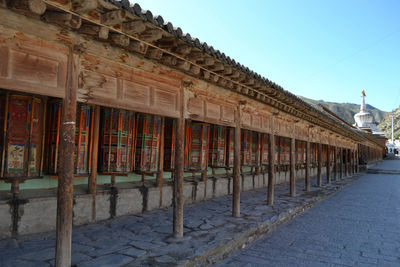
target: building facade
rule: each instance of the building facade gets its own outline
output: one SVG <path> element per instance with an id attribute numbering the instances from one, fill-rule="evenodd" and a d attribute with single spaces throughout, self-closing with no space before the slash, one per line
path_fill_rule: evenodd
<path id="1" fill-rule="evenodd" d="M 142 11 L 139 5 L 129 5 L 129 1 L 84 0 L 8 1 L 0 0 L 0 112 L 2 161 L 0 188 L 0 239 L 21 234 L 54 230 L 58 219 L 57 233 L 61 244 L 68 243 L 68 226 L 88 223 L 126 214 L 132 214 L 163 207 L 174 207 L 174 236 L 182 236 L 183 205 L 232 193 L 233 203 L 232 212 L 235 217 L 240 215 L 240 191 L 264 187 L 268 190 L 268 204 L 273 205 L 275 183 L 290 182 L 290 193 L 295 196 L 295 183 L 303 182 L 306 190 L 310 190 L 310 177 L 317 176 L 320 185 L 324 174 L 328 181 L 358 172 L 359 157 L 368 162 L 380 160 L 384 146 L 369 133 L 360 133 L 328 112 L 311 106 L 281 87 L 247 68 L 206 43 L 201 42 L 148 11 Z"/>

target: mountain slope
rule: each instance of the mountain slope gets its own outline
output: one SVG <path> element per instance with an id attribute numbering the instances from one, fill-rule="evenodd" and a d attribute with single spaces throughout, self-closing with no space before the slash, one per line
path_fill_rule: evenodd
<path id="1" fill-rule="evenodd" d="M 323 105 L 340 117 L 344 120 L 351 124 L 354 124 L 354 115 L 360 111 L 360 105 L 349 103 L 344 103 L 326 102 L 322 100 L 314 100 L 310 99 L 300 96 L 301 99 L 310 104 L 315 106 L 316 105 L 321 104 Z M 372 106 L 367 104 L 367 108 L 373 115 L 375 122 L 380 123 L 389 113 L 378 109 Z"/>
<path id="2" fill-rule="evenodd" d="M 385 132 L 385 136 L 390 139 L 391 139 L 391 134 L 392 128 L 391 130 L 392 121 L 392 117 L 391 113 L 388 113 L 388 114 L 385 118 L 378 126 L 378 128 L 384 132 Z M 394 111 L 394 137 L 396 138 L 400 138 L 400 108 L 398 108 L 398 109 Z"/>

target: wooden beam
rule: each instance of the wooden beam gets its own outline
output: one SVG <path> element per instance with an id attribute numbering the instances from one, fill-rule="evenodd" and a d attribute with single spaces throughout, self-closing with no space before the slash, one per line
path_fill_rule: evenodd
<path id="1" fill-rule="evenodd" d="M 177 58 L 173 56 L 165 54 L 161 59 L 161 62 L 166 65 L 171 66 L 176 66 L 177 62 Z"/>
<path id="2" fill-rule="evenodd" d="M 119 45 L 117 46 L 125 47 L 129 46 L 130 42 L 130 38 L 128 36 L 121 34 L 111 34 L 110 38 L 114 44 Z"/>
<path id="3" fill-rule="evenodd" d="M 322 186 L 322 145 L 323 144 L 319 143 L 317 145 L 317 155 L 318 159 L 317 166 L 317 186 L 320 187 Z"/>
<path id="4" fill-rule="evenodd" d="M 43 17 L 47 22 L 56 24 L 60 26 L 66 26 L 73 29 L 79 29 L 82 24 L 82 21 L 80 17 L 69 13 L 58 12 L 54 11 L 49 11 L 45 13 Z"/>
<path id="5" fill-rule="evenodd" d="M 119 9 L 117 10 L 110 11 L 106 13 L 105 13 L 100 16 L 100 22 L 105 25 L 109 26 L 113 26 L 119 24 L 121 24 L 126 20 L 127 16 L 126 11 L 123 9 Z"/>
<path id="6" fill-rule="evenodd" d="M 190 53 L 192 49 L 190 46 L 186 45 L 179 45 L 175 50 L 175 52 L 182 55 L 186 55 Z"/>
<path id="7" fill-rule="evenodd" d="M 200 67 L 196 65 L 191 64 L 189 71 L 192 75 L 198 76 L 200 73 Z"/>
<path id="8" fill-rule="evenodd" d="M 233 71 L 230 77 L 231 79 L 235 79 L 239 78 L 240 74 L 240 72 L 236 70 L 233 70 Z"/>
<path id="9" fill-rule="evenodd" d="M 82 14 L 87 13 L 91 11 L 96 9 L 98 6 L 98 1 L 96 0 L 73 0 L 72 3 L 72 10 L 77 13 Z"/>
<path id="10" fill-rule="evenodd" d="M 63 106 L 60 145 L 60 168 L 58 172 L 57 216 L 56 233 L 56 245 L 55 266 L 71 266 L 71 252 L 72 230 L 73 202 L 73 193 L 74 159 L 75 137 L 76 111 L 77 98 L 79 58 L 75 55 L 72 46 L 70 49 L 68 60 L 67 83 L 65 91 L 65 97 L 63 100 Z"/>
<path id="11" fill-rule="evenodd" d="M 189 71 L 191 65 L 190 62 L 189 62 L 182 60 L 178 59 L 178 61 L 176 65 L 177 67 L 178 68 L 184 71 Z"/>
<path id="12" fill-rule="evenodd" d="M 232 67 L 228 66 L 225 66 L 223 72 L 224 75 L 231 75 L 233 71 L 232 72 Z"/>
<path id="13" fill-rule="evenodd" d="M 162 58 L 163 52 L 159 49 L 151 47 L 150 46 L 147 50 L 146 56 L 151 59 L 160 60 Z"/>
<path id="14" fill-rule="evenodd" d="M 123 23 L 122 26 L 122 31 L 128 34 L 132 35 L 139 34 L 145 31 L 146 30 L 146 26 L 143 20 L 136 20 L 135 21 L 131 21 Z"/>
<path id="15" fill-rule="evenodd" d="M 99 39 L 107 40 L 109 35 L 109 28 L 105 27 L 100 27 L 98 35 Z"/>
<path id="16" fill-rule="evenodd" d="M 308 140 L 306 143 L 306 162 L 305 179 L 305 191 L 308 192 L 310 191 L 310 143 Z"/>
<path id="17" fill-rule="evenodd" d="M 227 80 L 223 78 L 220 78 L 218 82 L 218 85 L 222 87 L 225 87 L 227 83 Z"/>
<path id="18" fill-rule="evenodd" d="M 240 160 L 241 132 L 240 123 L 241 121 L 240 108 L 236 108 L 234 112 L 235 118 L 235 126 L 234 149 L 234 155 L 233 178 L 233 183 L 232 206 L 232 217 L 240 217 L 240 201 L 241 181 L 241 175 L 240 170 L 241 170 L 240 166 L 241 164 Z"/>
<path id="19" fill-rule="evenodd" d="M 132 40 L 131 39 L 130 44 L 127 48 L 129 51 L 138 53 L 143 55 L 146 54 L 148 47 L 148 45 L 144 43 L 139 41 Z"/>
<path id="20" fill-rule="evenodd" d="M 216 72 L 219 72 L 224 70 L 224 66 L 223 64 L 219 62 L 215 62 L 214 65 L 210 66 L 209 65 L 209 70 Z"/>
<path id="21" fill-rule="evenodd" d="M 139 39 L 140 39 L 146 42 L 153 42 L 158 40 L 162 38 L 163 31 L 159 29 L 148 29 L 140 34 Z"/>
<path id="22" fill-rule="evenodd" d="M 296 141 L 294 137 L 291 138 L 290 151 L 290 195 L 291 197 L 295 197 L 296 195 L 296 184 L 295 169 L 296 159 L 295 161 L 296 154 L 295 145 Z"/>
<path id="23" fill-rule="evenodd" d="M 163 36 L 162 38 L 157 41 L 157 47 L 164 49 L 168 49 L 170 50 L 175 47 L 177 46 L 177 38 L 175 37 L 167 37 Z"/>
<path id="24" fill-rule="evenodd" d="M 42 15 L 45 13 L 46 9 L 46 5 L 44 1 L 42 0 L 18 0 L 8 1 L 4 0 L 1 2 L 4 2 L 3 5 L 5 7 L 16 9 L 16 10 L 27 11 L 31 12 L 37 15 Z"/>
<path id="25" fill-rule="evenodd" d="M 202 73 L 204 79 L 206 80 L 210 80 L 211 74 L 209 71 L 203 70 Z"/>

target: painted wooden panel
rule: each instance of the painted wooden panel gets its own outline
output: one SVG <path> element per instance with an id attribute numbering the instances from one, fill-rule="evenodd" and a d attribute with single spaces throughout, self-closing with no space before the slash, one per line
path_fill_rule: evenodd
<path id="1" fill-rule="evenodd" d="M 195 115 L 199 116 L 199 117 L 204 115 L 204 103 L 203 99 L 195 97 L 193 97 L 189 99 L 188 104 L 188 112 Z"/>
<path id="2" fill-rule="evenodd" d="M 64 97 L 66 82 L 66 73 L 68 57 L 68 50 L 66 46 L 43 40 L 33 38 L 20 34 L 15 34 L 12 38 L 0 40 L 0 83 L 2 88 L 44 95 L 59 97 Z"/>
<path id="3" fill-rule="evenodd" d="M 248 112 L 243 111 L 241 117 L 241 122 L 242 126 L 251 126 L 251 114 Z"/>
<path id="4" fill-rule="evenodd" d="M 150 106 L 151 100 L 151 88 L 148 86 L 125 80 L 122 80 L 123 95 L 122 99 L 127 101 L 131 103 L 134 103 L 139 105 Z"/>
<path id="5" fill-rule="evenodd" d="M 222 114 L 221 118 L 223 121 L 234 122 L 234 114 L 235 110 L 234 107 L 222 105 L 221 107 L 222 109 Z"/>
<path id="6" fill-rule="evenodd" d="M 143 71 L 111 61 L 87 54 L 81 56 L 82 71 L 80 75 L 82 78 L 79 84 L 80 91 L 87 94 L 87 102 L 100 105 L 158 115 L 173 117 L 179 117 L 180 111 L 180 96 L 181 92 L 180 85 L 180 81 L 148 72 Z"/>
<path id="7" fill-rule="evenodd" d="M 206 102 L 206 117 L 213 119 L 217 119 L 219 120 L 221 116 L 221 109 L 220 105 L 210 102 Z"/>
<path id="8" fill-rule="evenodd" d="M 88 70 L 83 70 L 80 83 L 84 84 L 84 87 L 87 88 L 89 95 L 100 98 L 108 97 L 112 99 L 117 97 L 117 80 L 116 78 L 106 74 L 92 71 Z"/>
<path id="9" fill-rule="evenodd" d="M 252 118 L 252 127 L 260 129 L 262 128 L 262 117 L 259 115 L 254 115 L 253 113 Z"/>

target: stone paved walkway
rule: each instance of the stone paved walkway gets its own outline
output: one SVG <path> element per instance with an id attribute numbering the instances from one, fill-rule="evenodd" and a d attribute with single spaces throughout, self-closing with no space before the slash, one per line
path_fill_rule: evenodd
<path id="1" fill-rule="evenodd" d="M 316 202 L 356 179 L 354 176 L 319 188 L 315 187 L 315 178 L 312 182 L 312 192 L 305 194 L 303 190 L 304 181 L 298 181 L 297 188 L 298 196 L 295 198 L 289 197 L 289 185 L 285 184 L 276 186 L 276 204 L 272 207 L 266 205 L 266 188 L 242 193 L 241 202 L 242 218 L 231 218 L 231 196 L 224 197 L 186 206 L 184 210 L 184 239 L 175 239 L 171 237 L 172 227 L 172 210 L 160 210 L 133 216 L 126 216 L 117 218 L 100 223 L 77 227 L 73 229 L 72 264 L 78 266 L 147 266 L 152 265 L 161 266 L 203 264 L 211 264 L 217 262 L 247 244 L 257 239 L 316 203 Z M 0 266 L 52 266 L 54 262 L 55 233 L 48 233 L 0 241 Z"/>
<path id="2" fill-rule="evenodd" d="M 221 263 L 220 266 L 366 266 L 400 266 L 400 175 L 378 174 L 367 174 L 354 183 L 296 218 L 276 231 L 252 244 Z M 394 170 L 400 168 L 400 160 L 387 160 L 375 168 Z"/>

